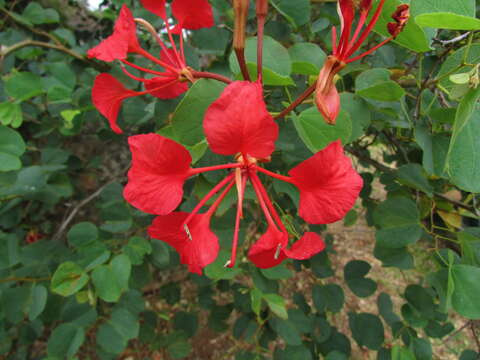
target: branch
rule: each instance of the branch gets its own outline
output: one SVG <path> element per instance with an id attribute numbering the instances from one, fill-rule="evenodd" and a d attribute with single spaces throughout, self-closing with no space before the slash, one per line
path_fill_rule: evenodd
<path id="1" fill-rule="evenodd" d="M 192 75 L 196 78 L 205 78 L 214 79 L 225 83 L 228 84 L 232 83 L 232 80 L 226 77 L 215 73 L 207 72 L 203 72 L 192 70 L 191 71 Z"/>
<path id="2" fill-rule="evenodd" d="M 11 53 L 20 49 L 24 47 L 31 46 L 35 46 L 53 49 L 67 54 L 80 61 L 85 62 L 100 71 L 106 71 L 109 65 L 101 64 L 97 63 L 74 51 L 60 44 L 55 44 L 36 40 L 26 39 L 15 44 L 11 46 L 4 48 L 0 52 L 0 64 L 5 57 Z"/>
<path id="3" fill-rule="evenodd" d="M 316 86 L 316 82 L 310 86 L 310 87 L 306 89 L 304 93 L 303 93 L 291 104 L 279 114 L 274 117 L 275 121 L 276 120 L 283 117 L 287 115 L 306 100 L 315 90 Z"/>
<path id="4" fill-rule="evenodd" d="M 369 157 L 364 155 L 360 152 L 350 147 L 351 148 L 345 148 L 345 150 L 356 157 L 360 160 L 365 162 L 380 171 L 388 173 L 395 173 L 396 169 L 392 168 L 381 163 Z M 475 208 L 458 201 L 451 199 L 444 195 L 439 193 L 434 193 L 434 196 L 450 203 L 456 206 L 464 209 L 473 213 L 475 213 Z"/>

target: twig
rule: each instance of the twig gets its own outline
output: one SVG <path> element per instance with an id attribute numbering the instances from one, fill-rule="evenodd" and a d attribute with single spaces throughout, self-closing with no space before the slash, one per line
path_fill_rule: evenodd
<path id="1" fill-rule="evenodd" d="M 59 227 L 55 234 L 52 236 L 52 240 L 55 241 L 59 240 L 62 235 L 76 215 L 82 207 L 83 207 L 99 196 L 106 187 L 119 180 L 118 178 L 126 172 L 130 166 L 130 163 L 127 167 L 120 172 L 120 175 L 114 176 L 112 180 L 109 181 L 103 185 L 93 193 L 84 199 L 75 206 Z"/>
<path id="2" fill-rule="evenodd" d="M 476 333 L 475 328 L 475 323 L 474 321 L 470 321 L 470 326 L 472 334 L 474 338 L 474 340 L 477 346 L 477 352 L 479 352 L 480 354 L 480 341 Z"/>
<path id="3" fill-rule="evenodd" d="M 445 339 L 444 342 L 448 342 L 449 341 L 455 336 L 462 331 L 467 327 L 470 325 L 471 321 L 467 321 L 466 323 L 454 332 L 448 336 L 449 337 Z"/>
<path id="4" fill-rule="evenodd" d="M 365 156 L 358 151 L 350 147 L 351 148 L 345 148 L 345 150 L 359 159 L 365 162 L 374 167 L 378 170 L 389 173 L 394 173 L 396 170 L 377 161 L 367 156 Z M 475 213 L 475 209 L 474 208 L 459 201 L 453 200 L 442 194 L 438 193 L 434 193 L 434 196 L 466 210 Z"/>
<path id="5" fill-rule="evenodd" d="M 444 46 L 458 42 L 462 41 L 463 40 L 469 36 L 470 32 L 468 32 L 449 40 L 445 40 L 433 39 L 434 41 L 439 43 L 443 46 Z"/>

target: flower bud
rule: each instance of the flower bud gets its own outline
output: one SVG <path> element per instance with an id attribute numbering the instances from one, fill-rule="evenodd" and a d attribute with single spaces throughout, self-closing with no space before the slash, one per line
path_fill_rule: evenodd
<path id="1" fill-rule="evenodd" d="M 337 73 L 347 65 L 333 56 L 329 56 L 321 70 L 318 78 L 315 93 L 315 102 L 318 109 L 328 124 L 334 125 L 340 110 L 340 98 L 334 83 L 334 78 Z"/>

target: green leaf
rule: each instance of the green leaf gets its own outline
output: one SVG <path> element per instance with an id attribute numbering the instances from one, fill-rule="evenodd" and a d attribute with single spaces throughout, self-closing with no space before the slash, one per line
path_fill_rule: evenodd
<path id="1" fill-rule="evenodd" d="M 356 260 L 352 260 L 345 266 L 344 271 L 344 276 L 347 284 L 350 289 L 353 293 L 359 297 L 367 297 L 372 295 L 376 291 L 377 287 L 376 282 L 371 279 L 364 277 L 367 275 L 371 268 L 370 264 L 364 261 Z"/>
<path id="2" fill-rule="evenodd" d="M 392 349 L 392 354 L 391 359 L 394 360 L 416 360 L 415 355 L 408 349 L 402 347 L 398 345 L 395 345 Z"/>
<path id="3" fill-rule="evenodd" d="M 39 76 L 30 72 L 18 72 L 8 77 L 5 82 L 5 90 L 7 94 L 17 100 L 22 101 L 26 100 L 43 93 L 44 91 L 43 84 Z"/>
<path id="4" fill-rule="evenodd" d="M 348 313 L 349 320 L 349 324 L 353 337 L 361 347 L 366 347 L 373 350 L 379 350 L 384 341 L 384 327 L 379 317 L 372 314 L 366 313 L 354 314 L 356 313 Z"/>
<path id="5" fill-rule="evenodd" d="M 297 27 L 307 24 L 310 20 L 311 15 L 311 11 L 310 0 L 298 0 L 294 1 L 288 0 L 272 0 L 271 5 L 278 11 L 294 26 Z"/>
<path id="6" fill-rule="evenodd" d="M 362 72 L 356 79 L 356 94 L 365 98 L 380 101 L 398 101 L 406 94 L 402 87 L 390 79 L 390 73 L 387 69 L 377 68 L 378 69 L 373 69 Z"/>
<path id="7" fill-rule="evenodd" d="M 414 243 L 419 240 L 422 234 L 422 229 L 420 225 L 419 214 L 416 204 L 409 198 L 400 197 L 398 198 L 391 198 L 378 205 L 373 214 L 374 221 L 378 229 L 376 233 L 377 246 L 394 249 L 401 248 L 409 244 Z"/>
<path id="8" fill-rule="evenodd" d="M 416 16 L 415 20 L 418 25 L 424 27 L 439 28 L 443 29 L 458 30 L 480 30 L 480 20 L 473 17 L 464 16 L 452 13 L 444 12 L 436 12 L 434 13 L 426 13 Z"/>
<path id="9" fill-rule="evenodd" d="M 283 319 L 287 319 L 288 317 L 288 312 L 287 314 L 285 299 L 282 297 L 276 294 L 266 294 L 262 296 L 265 301 L 266 301 L 269 308 L 272 312 L 280 318 Z"/>
<path id="10" fill-rule="evenodd" d="M 209 278 L 215 280 L 230 280 L 234 278 L 243 271 L 238 267 L 230 268 L 225 266 L 226 262 L 230 259 L 230 253 L 226 251 L 221 250 L 215 261 L 205 267 L 205 275 Z"/>
<path id="11" fill-rule="evenodd" d="M 183 311 L 178 311 L 175 315 L 173 319 L 173 325 L 176 330 L 181 330 L 185 332 L 189 338 L 193 337 L 197 331 L 198 327 L 198 319 L 196 315 L 192 313 L 188 313 Z"/>
<path id="12" fill-rule="evenodd" d="M 341 111 L 338 117 L 335 125 L 330 125 L 326 123 L 316 107 L 312 107 L 302 112 L 299 116 L 293 117 L 295 127 L 300 137 L 307 147 L 312 153 L 316 153 L 338 139 L 341 139 L 343 144 L 346 144 L 351 135 L 352 127 L 351 117 L 345 111 Z"/>
<path id="13" fill-rule="evenodd" d="M 432 360 L 432 348 L 431 344 L 428 340 L 420 338 L 413 338 L 410 347 L 412 351 L 413 351 L 415 356 L 415 360 Z"/>
<path id="14" fill-rule="evenodd" d="M 212 102 L 217 99 L 225 88 L 225 84 L 219 82 L 214 80 L 206 79 L 202 79 L 195 82 L 186 94 L 175 110 L 171 122 L 175 137 L 181 144 L 193 146 L 204 139 L 203 130 L 203 119 L 205 112 Z"/>
<path id="15" fill-rule="evenodd" d="M 10 125 L 15 128 L 19 127 L 23 121 L 23 116 L 21 108 L 19 104 L 9 102 L 0 103 L 0 123 L 5 126 Z"/>
<path id="16" fill-rule="evenodd" d="M 67 237 L 68 241 L 70 245 L 79 248 L 87 245 L 94 242 L 98 239 L 98 230 L 94 223 L 87 222 L 83 222 L 75 224 L 68 232 Z"/>
<path id="17" fill-rule="evenodd" d="M 36 2 L 30 2 L 23 12 L 22 16 L 32 23 L 37 25 L 40 24 L 51 23 L 55 23 L 59 22 L 59 15 L 56 10 L 52 9 L 44 9 L 41 5 Z"/>
<path id="18" fill-rule="evenodd" d="M 300 334 L 297 329 L 293 323 L 287 320 L 283 320 L 278 318 L 273 318 L 268 321 L 273 330 L 284 340 L 287 345 L 297 346 L 302 344 L 302 340 Z"/>
<path id="19" fill-rule="evenodd" d="M 129 340 L 137 337 L 140 329 L 139 323 L 137 317 L 124 308 L 116 308 L 112 313 L 110 319 L 99 327 L 96 336 L 97 344 L 109 353 L 117 354 L 123 351 Z"/>
<path id="20" fill-rule="evenodd" d="M 167 346 L 169 347 L 167 347 L 168 352 L 173 359 L 180 359 L 184 358 L 188 356 L 192 350 L 191 346 L 188 342 L 184 341 L 177 341 Z"/>
<path id="21" fill-rule="evenodd" d="M 427 178 L 427 174 L 421 165 L 417 164 L 407 164 L 402 166 L 398 169 L 397 174 L 399 182 L 412 188 L 420 190 L 426 194 L 430 197 L 434 196 L 433 195 L 433 188 L 430 184 Z"/>
<path id="22" fill-rule="evenodd" d="M 448 12 L 471 17 L 475 16 L 475 0 L 412 0 L 411 3 L 411 11 L 414 16 L 418 16 L 419 14 L 437 12 Z"/>
<path id="23" fill-rule="evenodd" d="M 64 323 L 55 328 L 49 338 L 47 347 L 48 355 L 54 357 L 65 359 L 66 358 L 70 359 L 76 354 L 80 347 L 83 343 L 85 339 L 85 332 L 83 328 L 77 326 L 70 323 Z"/>
<path id="24" fill-rule="evenodd" d="M 72 295 L 76 293 L 84 287 L 87 283 L 89 279 L 88 275 L 76 264 L 72 262 L 63 262 L 57 269 L 53 275 L 51 282 L 51 288 L 53 292 L 63 296 L 68 296 Z"/>
<path id="25" fill-rule="evenodd" d="M 358 96 L 352 93 L 344 92 L 340 94 L 341 105 L 341 109 L 347 112 L 350 116 L 352 126 L 352 130 L 351 135 L 347 142 L 348 143 L 352 142 L 357 139 L 364 134 L 366 128 L 370 125 L 371 121 L 371 112 L 365 100 Z"/>
<path id="26" fill-rule="evenodd" d="M 480 143 L 476 135 L 480 132 L 480 107 L 476 104 L 480 96 L 480 86 L 476 89 L 473 89 L 466 95 L 458 106 L 450 145 L 447 156 L 446 169 L 453 183 L 463 190 L 476 193 L 480 192 L 480 183 L 478 180 L 480 177 Z"/>
<path id="27" fill-rule="evenodd" d="M 294 83 L 290 76 L 292 69 L 292 63 L 288 52 L 286 48 L 278 42 L 268 36 L 264 36 L 263 63 L 263 80 L 265 85 L 294 85 Z M 252 81 L 256 80 L 257 66 L 256 67 L 257 59 L 257 37 L 252 37 L 247 39 L 245 49 L 245 56 L 250 76 Z M 238 76 L 240 76 L 240 69 L 236 56 L 232 53 L 229 58 L 230 68 L 232 72 Z"/>
<path id="28" fill-rule="evenodd" d="M 148 254 L 151 254 L 152 250 L 152 247 L 149 241 L 142 237 L 135 236 L 130 238 L 127 245 L 123 248 L 124 253 L 128 256 L 130 260 L 133 265 L 139 265 L 143 263 L 143 257 Z"/>
<path id="29" fill-rule="evenodd" d="M 48 294 L 47 289 L 42 285 L 36 285 L 32 287 L 31 302 L 28 315 L 30 321 L 34 320 L 42 313 L 45 308 L 47 300 Z"/>
<path id="30" fill-rule="evenodd" d="M 466 63 L 471 64 L 478 64 L 480 61 L 480 44 L 474 43 L 469 46 L 465 46 L 458 50 L 452 53 L 443 63 L 438 74 L 437 73 L 437 78 L 441 78 L 439 84 L 440 87 L 444 89 L 448 92 L 452 91 L 456 85 L 450 80 L 448 75 L 453 75 L 461 73 L 466 73 L 475 69 L 471 66 L 461 66 L 466 56 Z M 467 51 L 467 54 L 464 53 Z M 449 95 L 452 97 L 452 94 Z"/>
<path id="31" fill-rule="evenodd" d="M 403 270 L 412 269 L 414 264 L 413 257 L 408 251 L 407 247 L 395 248 L 389 248 L 380 246 L 377 244 L 374 249 L 374 255 L 377 259 L 381 260 L 384 267 L 396 267 Z"/>
<path id="32" fill-rule="evenodd" d="M 454 283 L 454 288 L 452 296 L 452 307 L 461 315 L 470 319 L 480 319 L 480 303 L 478 300 L 478 295 L 480 292 L 480 283 L 478 280 L 480 277 L 480 268 L 467 265 L 454 265 L 452 268 L 452 275 Z"/>
<path id="33" fill-rule="evenodd" d="M 296 43 L 290 48 L 288 50 L 292 63 L 292 72 L 297 74 L 318 76 L 320 70 L 325 60 L 326 55 L 322 49 L 318 45 L 311 43 Z"/>
<path id="34" fill-rule="evenodd" d="M 345 300 L 345 296 L 343 291 L 341 287 L 335 284 L 329 284 L 321 286 L 317 285 L 313 286 L 312 295 L 314 304 L 317 309 L 321 314 L 327 311 L 335 312 L 339 312 L 342 308 Z"/>
<path id="35" fill-rule="evenodd" d="M 291 271 L 287 268 L 285 264 L 281 264 L 274 267 L 266 269 L 262 269 L 260 270 L 267 279 L 274 280 L 290 279 L 293 275 Z"/>
<path id="36" fill-rule="evenodd" d="M 416 24 L 411 18 L 407 23 L 404 29 L 400 34 L 393 42 L 416 52 L 426 52 L 431 50 L 430 46 L 423 29 Z M 391 16 L 395 11 L 399 5 L 401 5 L 405 1 L 395 0 L 390 0 L 385 2 L 381 15 L 374 28 L 374 31 L 386 37 L 390 37 L 387 28 L 387 24 L 392 21 Z M 413 0 L 411 6 L 413 7 L 415 3 L 421 3 L 428 4 L 429 0 Z M 373 6 L 375 9 L 379 2 L 380 1 L 376 0 Z M 441 0 L 432 0 L 435 1 L 443 1 Z"/>
<path id="37" fill-rule="evenodd" d="M 387 324 L 391 327 L 396 323 L 400 322 L 401 321 L 399 317 L 394 313 L 393 308 L 393 303 L 390 296 L 386 293 L 382 293 L 378 296 L 377 300 L 377 304 L 379 311 L 380 314 Z"/>
<path id="38" fill-rule="evenodd" d="M 115 257 L 109 265 L 103 265 L 96 268 L 92 273 L 92 280 L 99 297 L 108 302 L 117 302 L 124 291 L 128 290 L 128 282 L 130 277 L 131 267 L 131 263 L 127 255 L 122 254 Z"/>
<path id="39" fill-rule="evenodd" d="M 9 171 L 16 170 L 20 169 L 22 165 L 19 157 L 25 152 L 26 148 L 25 142 L 21 136 L 18 132 L 0 124 L 0 139 L 3 139 L 0 143 L 0 171 Z"/>

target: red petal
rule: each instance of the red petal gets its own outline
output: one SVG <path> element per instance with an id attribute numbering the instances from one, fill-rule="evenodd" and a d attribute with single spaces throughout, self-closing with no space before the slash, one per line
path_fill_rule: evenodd
<path id="1" fill-rule="evenodd" d="M 116 60 L 126 59 L 129 52 L 137 52 L 140 48 L 136 34 L 136 27 L 133 16 L 131 12 L 126 5 L 123 5 L 121 9 L 119 17 L 115 24 L 113 34 L 104 40 L 98 45 L 87 52 L 88 57 L 110 62 Z"/>
<path id="2" fill-rule="evenodd" d="M 183 184 L 190 175 L 190 166 L 192 159 L 189 152 L 181 145 L 172 140 L 157 134 L 144 134 L 129 137 L 129 143 L 132 154 L 132 166 L 128 174 L 128 182 L 124 190 L 124 197 L 133 206 L 145 212 L 158 215 L 165 215 L 173 211 L 181 202 L 183 195 Z"/>
<path id="3" fill-rule="evenodd" d="M 283 251 L 287 257 L 298 260 L 304 260 L 309 258 L 325 249 L 325 244 L 322 238 L 318 234 L 311 232 L 306 232 L 302 237 L 291 246 L 291 249 L 284 249 Z"/>
<path id="4" fill-rule="evenodd" d="M 323 224 L 335 222 L 343 218 L 346 214 L 353 206 L 363 185 L 363 180 L 353 168 L 350 159 L 344 155 L 340 140 L 337 140 L 305 161 L 301 163 L 291 170 L 289 174 L 292 178 L 292 182 L 299 188 L 300 194 L 299 215 L 306 221 L 313 224 Z"/>
<path id="5" fill-rule="evenodd" d="M 175 98 L 184 93 L 188 90 L 188 83 L 184 82 L 181 82 L 174 78 L 155 77 L 151 79 L 144 81 L 145 86 L 148 91 L 156 90 L 150 94 L 161 99 L 170 99 Z"/>
<path id="6" fill-rule="evenodd" d="M 352 0 L 339 0 L 338 3 L 338 7 L 339 11 L 338 11 L 342 24 L 342 31 L 346 25 L 351 25 L 353 22 L 355 14 L 355 8 L 354 1 Z"/>
<path id="7" fill-rule="evenodd" d="M 166 0 L 141 0 L 142 6 L 149 11 L 166 20 L 166 16 L 165 5 Z"/>
<path id="8" fill-rule="evenodd" d="M 136 92 L 125 88 L 119 81 L 109 74 L 103 73 L 96 77 L 92 91 L 92 102 L 101 114 L 107 118 L 113 131 L 117 133 L 123 133 L 116 123 L 119 111 L 123 101 L 127 98 L 137 96 L 140 94 Z"/>
<path id="9" fill-rule="evenodd" d="M 221 95 L 207 110 L 203 124 L 206 137 L 213 152 L 224 155 L 233 155 L 239 153 L 247 154 L 256 158 L 265 158 L 271 155 L 275 147 L 275 141 L 278 136 L 278 126 L 268 112 L 263 97 L 262 85 L 258 82 L 236 81 L 226 87 Z"/>
<path id="10" fill-rule="evenodd" d="M 264 269 L 276 266 L 282 262 L 285 258 L 285 255 L 281 249 L 288 244 L 288 234 L 282 232 L 275 228 L 276 227 L 269 226 L 266 233 L 260 237 L 258 241 L 252 245 L 248 253 L 248 258 L 258 267 Z"/>
<path id="11" fill-rule="evenodd" d="M 153 238 L 161 240 L 166 242 L 176 249 L 180 256 L 181 263 L 188 265 L 190 272 L 196 273 L 201 275 L 203 268 L 214 261 L 218 254 L 219 250 L 218 237 L 209 229 L 210 216 L 203 214 L 196 214 L 187 225 L 191 236 L 191 240 L 188 236 L 182 224 L 189 214 L 184 212 L 175 212 L 168 215 L 156 217 L 148 230 L 149 235 Z"/>
<path id="12" fill-rule="evenodd" d="M 173 15 L 177 20 L 182 28 L 193 30 L 204 28 L 212 27 L 214 23 L 212 8 L 208 1 L 209 0 L 174 0 L 171 5 Z"/>

